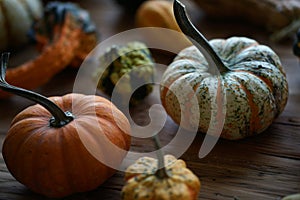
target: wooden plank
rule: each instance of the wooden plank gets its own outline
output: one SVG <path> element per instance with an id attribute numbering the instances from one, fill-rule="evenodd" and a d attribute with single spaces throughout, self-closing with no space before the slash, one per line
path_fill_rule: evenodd
<path id="1" fill-rule="evenodd" d="M 299 60 L 291 53 L 292 40 L 281 44 L 273 44 L 268 41 L 268 33 L 249 25 L 228 22 L 214 23 L 207 21 L 200 21 L 199 13 L 194 12 L 190 14 L 198 21 L 197 25 L 209 38 L 226 37 L 233 35 L 245 35 L 256 39 L 260 42 L 268 45 L 276 51 L 281 58 L 282 63 L 286 70 L 290 91 L 288 103 L 284 111 L 265 132 L 257 136 L 238 141 L 231 141 L 220 139 L 211 153 L 201 160 L 197 155 L 204 138 L 203 134 L 197 135 L 192 144 L 181 157 L 186 161 L 189 168 L 200 178 L 202 185 L 198 199 L 205 200 L 277 200 L 288 194 L 300 192 L 300 97 Z M 97 0 L 80 1 L 81 5 L 90 10 L 103 40 L 121 31 L 134 27 L 134 21 L 132 13 L 130 15 L 113 1 Z M 1 154 L 0 161 L 0 200 L 39 200 L 45 198 L 32 192 L 14 179 L 7 169 Z M 102 185 L 93 191 L 73 195 L 63 199 L 72 200 L 120 199 L 120 192 L 124 182 L 124 173 L 119 171 Z M 14 97 L 7 100 L 0 100 L 0 144 L 1 146 L 10 123 L 14 116 L 24 108 L 32 103 L 19 97 Z M 51 82 L 36 90 L 47 96 L 57 95 L 72 92 L 73 81 L 76 76 L 76 69 L 66 69 L 51 80 Z M 144 103 L 131 110 L 131 116 L 137 124 L 142 125 L 149 123 L 148 109 L 155 103 L 159 103 L 159 93 L 157 87 L 155 92 L 148 97 Z M 178 126 L 168 117 L 164 128 L 159 135 L 164 146 L 175 137 Z M 148 152 L 153 150 L 154 146 L 150 139 L 133 138 L 131 150 L 139 152 Z M 175 55 L 166 55 L 156 51 L 154 55 L 158 63 L 169 64 Z M 169 151 L 175 150 L 177 146 L 171 146 Z M 25 57 L 16 58 L 16 63 Z M 159 74 L 163 72 L 164 68 L 160 68 Z M 129 157 L 126 162 L 136 158 Z M 197 7 L 190 9 L 195 11 Z"/>

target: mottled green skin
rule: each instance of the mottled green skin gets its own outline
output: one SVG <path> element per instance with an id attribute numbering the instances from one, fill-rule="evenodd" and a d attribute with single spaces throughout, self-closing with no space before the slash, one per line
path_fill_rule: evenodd
<path id="1" fill-rule="evenodd" d="M 101 76 L 98 83 L 98 88 L 110 96 L 114 92 L 120 97 L 121 101 L 126 97 L 132 95 L 130 100 L 130 104 L 134 105 L 138 103 L 151 93 L 153 89 L 152 83 L 154 78 L 155 70 L 153 59 L 149 50 L 146 45 L 140 42 L 132 42 L 122 46 L 114 46 L 107 50 L 105 54 L 100 57 L 100 66 L 97 72 L 97 77 Z M 143 86 L 134 91 L 134 84 L 141 82 Z M 126 105 L 126 102 L 120 102 L 125 105 Z M 117 83 L 121 85 L 115 87 Z"/>
<path id="2" fill-rule="evenodd" d="M 222 39 L 215 39 L 210 41 L 211 45 L 228 69 L 219 76 L 211 73 L 207 63 L 203 56 L 194 46 L 184 49 L 175 59 L 170 65 L 165 72 L 162 79 L 161 95 L 162 103 L 168 113 L 179 125 L 182 120 L 181 115 L 189 116 L 190 122 L 186 128 L 189 126 L 198 126 L 200 132 L 206 133 L 211 127 L 210 134 L 214 134 L 214 128 L 223 126 L 222 114 L 226 115 L 223 127 L 221 137 L 228 139 L 239 139 L 260 133 L 267 129 L 273 121 L 283 110 L 286 104 L 288 96 L 288 84 L 279 58 L 272 49 L 264 45 L 260 45 L 255 41 L 251 39 L 243 37 L 233 37 L 226 40 Z M 190 101 L 185 97 L 175 96 L 173 91 L 180 91 L 183 85 L 190 85 L 193 89 L 197 97 L 200 115 L 200 119 L 195 119 L 192 109 L 187 111 L 185 107 Z M 178 101 L 182 101 L 182 108 L 180 108 Z M 183 109 L 186 113 L 181 113 Z"/>

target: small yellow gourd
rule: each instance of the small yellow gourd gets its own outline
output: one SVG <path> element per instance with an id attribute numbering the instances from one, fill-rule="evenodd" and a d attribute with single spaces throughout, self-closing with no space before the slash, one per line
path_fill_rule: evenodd
<path id="1" fill-rule="evenodd" d="M 150 157 L 144 157 L 140 158 L 132 165 L 128 167 L 126 171 L 125 176 L 126 183 L 122 190 L 122 200 L 145 200 L 147 199 L 152 200 L 196 200 L 199 192 L 201 183 L 197 176 L 189 169 L 187 167 L 185 162 L 181 159 L 177 159 L 172 155 L 166 155 L 164 156 L 160 153 L 158 153 L 158 160 Z M 158 143 L 157 138 L 155 143 Z"/>
<path id="2" fill-rule="evenodd" d="M 173 5 L 172 1 L 162 0 L 151 0 L 149 1 L 145 1 L 137 10 L 135 18 L 135 22 L 137 27 L 150 27 L 163 28 L 176 31 L 179 33 L 177 34 L 171 34 L 168 32 L 159 33 L 160 36 L 154 38 L 160 43 L 165 43 L 169 49 L 176 49 L 180 50 L 184 48 L 193 45 L 182 33 L 176 21 L 173 11 Z"/>
<path id="3" fill-rule="evenodd" d="M 181 32 L 181 31 L 175 19 L 173 11 L 172 6 L 173 5 L 171 1 L 164 0 L 158 1 L 160 0 L 149 0 L 151 1 L 146 1 L 141 5 L 137 11 L 136 16 L 136 25 L 140 27 L 160 27 L 172 29 Z"/>
<path id="4" fill-rule="evenodd" d="M 283 198 L 281 199 L 284 200 L 300 200 L 300 193 L 296 194 L 294 194 L 286 196 Z"/>

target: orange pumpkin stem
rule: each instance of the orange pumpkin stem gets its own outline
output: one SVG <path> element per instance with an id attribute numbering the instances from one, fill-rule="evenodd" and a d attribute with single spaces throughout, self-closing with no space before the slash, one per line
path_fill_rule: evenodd
<path id="1" fill-rule="evenodd" d="M 175 18 L 181 30 L 184 34 L 188 36 L 188 38 L 197 48 L 203 55 L 207 61 L 210 68 L 212 74 L 216 74 L 218 73 L 216 70 L 212 69 L 212 66 L 216 66 L 219 72 L 222 74 L 229 71 L 229 69 L 224 63 L 214 50 L 207 40 L 201 33 L 192 23 L 188 17 L 186 12 L 185 5 L 180 2 L 179 0 L 175 0 L 173 6 L 173 7 Z"/>
<path id="2" fill-rule="evenodd" d="M 61 127 L 67 124 L 74 119 L 74 116 L 69 111 L 65 112 L 60 109 L 57 105 L 45 97 L 37 93 L 17 87 L 11 85 L 7 83 L 5 79 L 6 71 L 7 66 L 9 58 L 9 53 L 3 53 L 1 56 L 0 77 L 0 88 L 5 91 L 17 95 L 21 96 L 25 98 L 33 101 L 41 105 L 49 111 L 53 116 L 49 121 L 50 122 L 50 126 L 55 127 Z"/>

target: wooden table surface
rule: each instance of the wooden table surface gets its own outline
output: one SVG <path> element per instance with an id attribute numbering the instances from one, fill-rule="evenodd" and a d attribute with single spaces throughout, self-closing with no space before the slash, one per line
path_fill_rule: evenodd
<path id="1" fill-rule="evenodd" d="M 207 38 L 226 38 L 234 35 L 251 37 L 264 44 L 268 45 L 276 51 L 280 57 L 286 71 L 289 85 L 289 100 L 284 111 L 265 132 L 257 136 L 237 141 L 219 140 L 212 152 L 202 159 L 198 158 L 198 151 L 204 137 L 201 133 L 196 137 L 193 143 L 181 157 L 186 161 L 189 168 L 200 178 L 202 185 L 199 199 L 215 200 L 219 199 L 230 200 L 277 200 L 286 195 L 300 192 L 300 77 L 300 66 L 298 60 L 292 53 L 292 39 L 279 43 L 273 43 L 268 40 L 269 33 L 258 27 L 242 22 L 222 21 L 224 22 L 210 21 L 204 18 L 200 10 L 194 6 L 187 7 L 194 22 Z M 120 32 L 134 28 L 133 12 L 127 11 L 112 1 L 102 0 L 77 1 L 85 8 L 89 10 L 101 35 L 100 40 L 104 40 Z M 32 192 L 13 178 L 7 169 L 1 154 L 0 161 L 0 200 L 34 200 L 44 198 Z M 124 183 L 123 178 L 124 173 L 120 171 L 94 191 L 74 195 L 65 199 L 91 200 L 96 199 L 120 199 L 120 191 Z M 2 143 L 10 123 L 14 116 L 24 108 L 33 103 L 15 96 L 6 100 L 0 100 L 0 145 Z M 71 92 L 77 71 L 73 69 L 66 69 L 53 78 L 49 83 L 36 90 L 46 96 L 59 95 Z M 141 104 L 132 109 L 132 119 L 141 124 L 146 123 L 148 119 L 148 108 L 154 103 L 159 102 L 159 93 L 155 92 Z M 160 136 L 164 145 L 176 134 L 177 126 L 169 117 Z M 148 139 L 132 140 L 132 150 L 142 152 L 153 148 Z M 34 51 L 27 51 L 11 57 L 12 62 L 19 63 L 32 55 Z M 168 63 L 173 58 L 168 55 L 160 55 L 161 63 Z"/>

